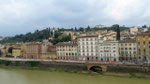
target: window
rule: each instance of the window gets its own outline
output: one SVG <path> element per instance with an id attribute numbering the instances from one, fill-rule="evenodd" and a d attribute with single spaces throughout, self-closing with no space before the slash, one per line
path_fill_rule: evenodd
<path id="1" fill-rule="evenodd" d="M 145 52 L 146 52 L 145 48 L 144 51 Z"/>
<path id="2" fill-rule="evenodd" d="M 98 60 L 98 57 L 96 57 L 96 60 Z"/>
<path id="3" fill-rule="evenodd" d="M 140 42 L 137 43 L 140 45 Z"/>

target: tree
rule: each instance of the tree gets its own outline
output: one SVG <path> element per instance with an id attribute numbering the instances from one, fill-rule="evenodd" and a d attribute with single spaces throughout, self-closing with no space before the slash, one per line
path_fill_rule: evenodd
<path id="1" fill-rule="evenodd" d="M 7 50 L 9 51 L 7 52 L 12 54 L 12 50 L 15 48 L 11 47 Z"/>
<path id="2" fill-rule="evenodd" d="M 75 26 L 75 31 L 77 31 L 77 28 Z"/>
<path id="3" fill-rule="evenodd" d="M 147 26 L 145 25 L 143 25 L 142 28 L 147 28 Z"/>
<path id="4" fill-rule="evenodd" d="M 84 30 L 85 29 L 81 27 L 80 26 L 79 31 L 83 32 Z"/>
<path id="5" fill-rule="evenodd" d="M 0 58 L 2 55 L 2 51 L 0 49 Z"/>
<path id="6" fill-rule="evenodd" d="M 90 26 L 89 25 L 86 29 L 86 31 L 89 31 L 90 30 Z"/>
<path id="7" fill-rule="evenodd" d="M 117 38 L 115 39 L 120 40 L 120 28 L 118 24 L 116 24 L 112 26 L 113 29 L 114 27 L 117 33 Z"/>
<path id="8" fill-rule="evenodd" d="M 56 32 L 54 35 L 54 38 L 58 38 L 61 34 L 60 32 Z"/>

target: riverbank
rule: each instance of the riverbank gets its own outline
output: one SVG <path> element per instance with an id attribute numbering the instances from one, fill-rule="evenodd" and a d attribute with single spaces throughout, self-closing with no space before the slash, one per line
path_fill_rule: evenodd
<path id="1" fill-rule="evenodd" d="M 109 72 L 105 72 L 99 73 L 85 70 L 83 71 L 75 71 L 71 70 L 73 71 L 69 70 L 60 69 L 52 68 L 47 68 L 33 67 L 29 67 L 15 66 L 8 66 L 0 65 L 1 70 L 2 69 L 6 69 L 21 70 L 19 69 L 28 70 L 37 71 L 52 72 L 56 72 L 60 73 L 61 72 L 73 74 L 80 74 L 88 76 L 104 76 L 108 77 L 106 76 L 110 77 L 125 78 L 130 78 L 145 79 L 150 79 L 150 75 L 146 74 L 138 73 L 121 73 Z"/>
<path id="2" fill-rule="evenodd" d="M 150 67 L 141 67 L 143 66 L 139 67 L 125 66 L 117 66 L 119 65 L 112 66 L 108 66 L 107 68 L 107 72 L 103 72 L 99 71 L 98 73 L 96 72 L 95 72 L 88 70 L 86 65 L 85 64 L 69 63 L 63 63 L 47 62 L 31 61 L 24 62 L 16 61 L 10 61 L 0 60 L 0 67 L 5 67 L 9 68 L 10 67 L 20 68 L 30 70 L 36 70 L 49 71 L 60 72 L 77 73 L 81 74 L 96 75 L 101 75 L 108 76 L 121 77 L 138 78 L 149 78 L 150 76 Z"/>

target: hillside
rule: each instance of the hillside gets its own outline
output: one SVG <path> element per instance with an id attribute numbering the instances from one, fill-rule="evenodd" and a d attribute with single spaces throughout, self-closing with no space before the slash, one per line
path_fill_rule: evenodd
<path id="1" fill-rule="evenodd" d="M 31 33 L 31 32 L 24 34 L 17 35 L 12 37 L 7 37 L 0 41 L 0 43 L 9 43 L 24 42 L 36 42 L 36 41 L 40 42 L 44 39 L 49 39 L 49 37 L 53 37 L 55 39 L 51 40 L 50 41 L 54 44 L 58 44 L 56 43 L 61 42 L 69 41 L 71 40 L 70 36 L 63 36 L 62 33 L 59 32 L 64 31 L 69 31 L 80 32 L 84 32 L 84 31 L 86 32 L 91 31 L 106 30 L 111 30 L 116 31 L 116 30 L 112 25 L 111 27 L 97 28 L 93 27 L 95 28 L 90 28 L 89 26 L 86 28 L 81 27 L 77 29 L 76 27 L 74 28 L 68 29 L 70 28 L 65 29 L 65 28 L 58 29 L 60 28 L 56 29 L 56 31 L 53 31 L 53 29 L 47 28 L 39 31 L 39 30 L 34 31 L 36 32 Z M 128 27 L 120 27 L 120 31 L 122 31 L 126 29 L 128 29 Z M 61 39 L 57 38 L 60 37 L 61 37 Z"/>

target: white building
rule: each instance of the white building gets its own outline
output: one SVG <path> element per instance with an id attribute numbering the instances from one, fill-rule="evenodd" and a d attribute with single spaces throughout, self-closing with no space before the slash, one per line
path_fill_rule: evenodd
<path id="1" fill-rule="evenodd" d="M 94 60 L 98 59 L 97 54 L 98 40 L 98 36 L 94 35 L 96 36 L 92 35 L 94 36 L 90 35 L 92 36 L 82 36 L 78 37 L 77 42 L 78 46 L 78 50 L 79 60 Z"/>
<path id="2" fill-rule="evenodd" d="M 129 29 L 130 33 L 130 34 L 135 35 L 138 33 L 138 28 L 135 26 L 134 26 Z"/>
<path id="3" fill-rule="evenodd" d="M 140 33 L 148 31 L 148 28 L 138 28 L 138 33 Z"/>
<path id="4" fill-rule="evenodd" d="M 101 25 L 96 25 L 96 28 L 104 28 L 104 25 L 103 25 L 99 24 Z"/>
<path id="5" fill-rule="evenodd" d="M 101 40 L 101 38 L 100 37 L 95 35 L 96 36 L 92 36 L 93 35 L 89 36 L 82 36 L 78 37 L 77 41 L 78 47 L 78 52 L 79 60 L 92 60 L 107 61 L 118 61 L 119 59 L 118 45 L 118 41 L 107 41 Z"/>
<path id="6" fill-rule="evenodd" d="M 98 48 L 98 60 L 105 61 L 119 61 L 119 57 L 118 46 L 118 41 L 99 41 Z"/>

